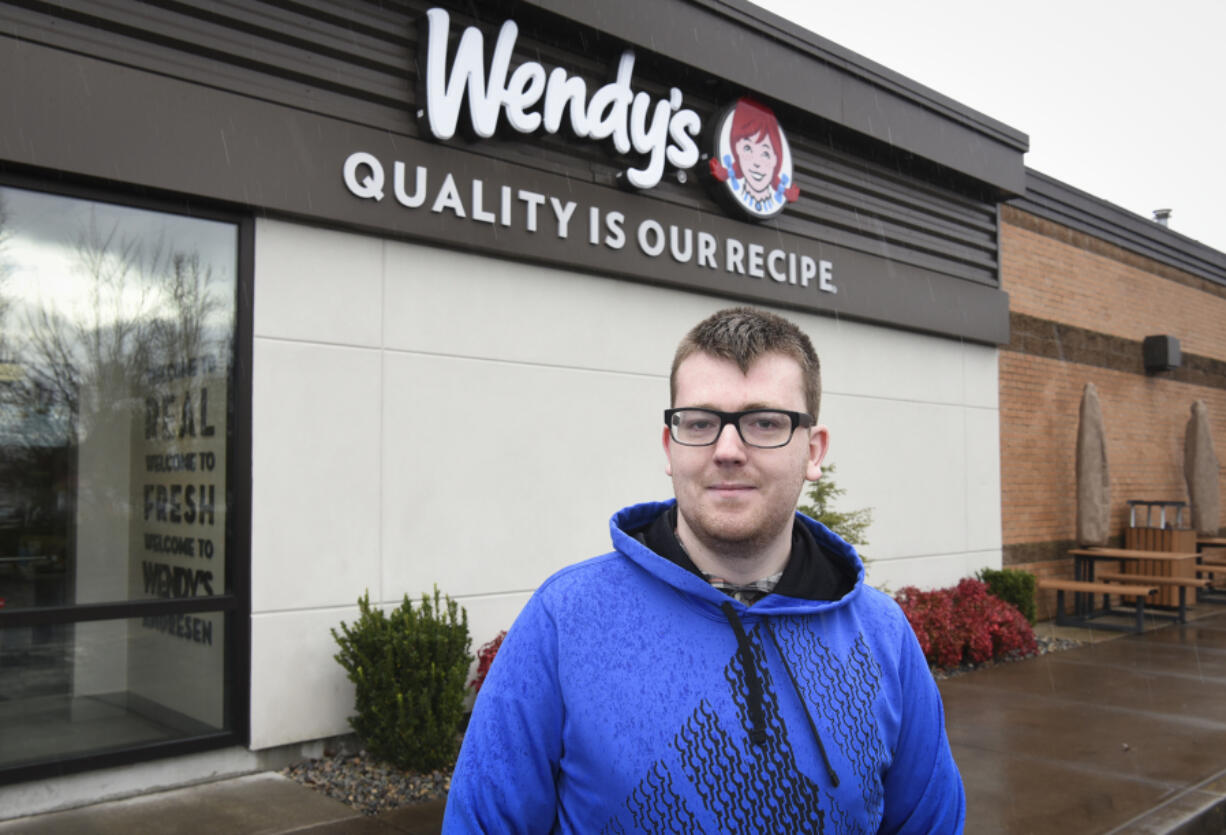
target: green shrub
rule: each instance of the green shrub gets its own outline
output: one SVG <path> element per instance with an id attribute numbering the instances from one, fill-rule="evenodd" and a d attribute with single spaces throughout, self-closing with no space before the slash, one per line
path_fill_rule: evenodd
<path id="1" fill-rule="evenodd" d="M 1035 576 L 1029 572 L 1011 569 L 997 569 L 984 568 L 977 573 L 976 578 L 987 584 L 990 594 L 1012 605 L 1022 613 L 1031 625 L 1036 624 L 1036 605 L 1035 601 L 1036 585 Z"/>
<path id="2" fill-rule="evenodd" d="M 361 741 L 373 755 L 404 769 L 425 772 L 451 765 L 456 754 L 467 672 L 472 661 L 466 611 L 435 587 L 432 600 L 425 593 L 415 607 L 406 595 L 402 604 L 388 615 L 370 606 L 368 592 L 358 601 L 361 617 L 350 627 L 343 623 L 331 633 L 341 649 L 335 656 L 355 685 L 355 715 L 348 720 Z"/>

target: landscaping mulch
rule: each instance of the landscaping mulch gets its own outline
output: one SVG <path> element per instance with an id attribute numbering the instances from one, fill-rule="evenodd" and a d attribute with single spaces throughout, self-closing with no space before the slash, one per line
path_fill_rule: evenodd
<path id="1" fill-rule="evenodd" d="M 362 751 L 357 753 L 333 754 L 292 764 L 279 772 L 297 782 L 342 802 L 364 815 L 373 815 L 403 806 L 446 797 L 450 785 L 451 769 L 439 770 L 423 774 L 410 773 L 372 757 L 369 753 Z"/>

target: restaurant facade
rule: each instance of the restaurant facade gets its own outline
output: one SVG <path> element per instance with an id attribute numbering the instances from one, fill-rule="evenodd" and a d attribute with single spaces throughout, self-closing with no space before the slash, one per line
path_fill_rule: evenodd
<path id="1" fill-rule="evenodd" d="M 322 3 L 82 4 L 69 8 L 0 6 L 4 128 L 0 136 L 0 779 L 5 817 L 261 766 L 312 751 L 345 731 L 353 701 L 329 629 L 354 618 L 362 594 L 388 607 L 437 587 L 464 605 L 476 645 L 508 626 L 536 586 L 561 566 L 607 550 L 607 518 L 622 505 L 671 495 L 660 443 L 672 350 L 690 325 L 727 304 L 750 303 L 788 314 L 811 336 L 823 360 L 823 415 L 846 505 L 872 507 L 869 581 L 890 587 L 947 585 L 984 567 L 1036 562 L 1012 527 L 1010 433 L 1017 413 L 1005 393 L 1031 354 L 1014 345 L 1034 308 L 1017 306 L 1032 242 L 1072 254 L 1098 252 L 1075 220 L 1098 210 L 1088 195 L 1069 219 L 1045 215 L 1041 195 L 1065 187 L 1024 169 L 1025 135 L 755 7 L 732 0 Z M 1130 232 L 1109 245 L 1130 254 Z"/>
<path id="2" fill-rule="evenodd" d="M 1217 454 L 1226 454 L 1226 307 L 1226 255 L 1154 222 L 1029 169 L 1026 192 L 1002 207 L 1000 228 L 1002 287 L 1010 296 L 1010 341 L 1000 351 L 1000 390 L 1003 566 L 1049 577 L 1072 577 L 1072 565 L 1067 553 L 1076 543 L 1076 444 L 1080 402 L 1087 385 L 1093 385 L 1101 405 L 1109 495 L 1108 545 L 1123 548 L 1128 525 L 1192 528 L 1191 507 L 1142 508 L 1133 517 L 1129 501 L 1189 502 L 1184 451 L 1193 403 L 1205 403 Z M 1054 591 L 1039 595 L 1040 618 L 1054 614 Z M 1205 526 L 1201 533 L 1222 532 L 1220 519 Z"/>

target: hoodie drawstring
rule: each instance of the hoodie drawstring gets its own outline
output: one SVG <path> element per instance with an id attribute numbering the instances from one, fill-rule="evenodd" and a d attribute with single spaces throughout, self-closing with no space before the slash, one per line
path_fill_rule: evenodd
<path id="1" fill-rule="evenodd" d="M 723 602 L 721 609 L 736 635 L 739 656 L 746 675 L 749 692 L 749 716 L 751 727 L 748 738 L 756 745 L 764 745 L 766 738 L 765 715 L 762 683 L 752 656 L 752 649 L 742 623 L 731 602 Z M 840 782 L 838 775 L 833 767 L 818 729 L 785 654 L 781 650 L 768 620 L 763 618 L 763 626 L 782 662 L 790 682 L 803 710 L 811 732 L 815 740 L 833 787 L 838 787 Z"/>
<path id="2" fill-rule="evenodd" d="M 763 703 L 763 688 L 753 660 L 750 643 L 735 609 L 730 602 L 724 602 L 721 608 L 733 629 L 737 640 L 738 650 L 743 668 L 745 669 L 749 691 L 749 714 L 751 726 L 749 734 L 751 742 L 757 745 L 763 745 L 766 739 L 765 718 Z"/>

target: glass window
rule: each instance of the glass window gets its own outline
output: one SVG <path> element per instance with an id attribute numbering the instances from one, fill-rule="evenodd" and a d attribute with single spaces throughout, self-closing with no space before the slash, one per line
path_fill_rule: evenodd
<path id="1" fill-rule="evenodd" d="M 145 745 L 201 737 L 228 728 L 225 709 L 226 613 L 173 615 L 0 630 L 0 768 L 99 754 Z"/>
<path id="2" fill-rule="evenodd" d="M 20 728 L 25 750 L 59 758 L 99 746 L 146 741 L 144 719 L 162 728 L 164 738 L 221 727 L 227 665 L 222 612 L 74 622 L 73 607 L 147 600 L 183 601 L 227 594 L 227 467 L 233 423 L 233 365 L 239 232 L 237 224 L 0 186 L 0 616 L 38 609 L 63 613 L 62 623 L 0 627 L 0 768 L 16 756 L 7 745 Z M 132 721 L 113 739 L 79 733 L 78 717 L 120 711 Z"/>

